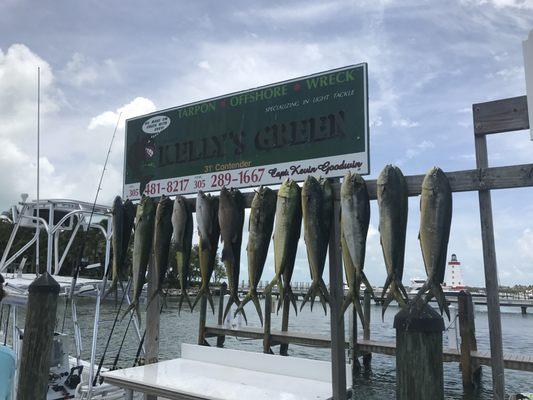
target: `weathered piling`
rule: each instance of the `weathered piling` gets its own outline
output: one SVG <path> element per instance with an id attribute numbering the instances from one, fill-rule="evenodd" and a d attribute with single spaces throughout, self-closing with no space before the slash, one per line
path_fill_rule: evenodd
<path id="1" fill-rule="evenodd" d="M 158 287 L 159 276 L 153 273 L 153 258 L 150 262 L 150 266 L 147 285 L 147 297 L 148 301 L 146 311 L 146 338 L 145 342 L 146 350 L 146 363 L 149 364 L 158 362 L 159 343 L 160 323 L 160 294 L 156 292 Z"/>
<path id="2" fill-rule="evenodd" d="M 283 301 L 282 316 L 282 325 L 281 329 L 283 333 L 288 331 L 289 320 L 289 316 L 290 308 L 291 304 L 288 291 L 285 291 L 285 297 Z M 288 354 L 288 350 L 289 344 L 287 343 L 282 343 L 280 346 L 280 355 L 287 356 Z"/>
<path id="3" fill-rule="evenodd" d="M 205 328 L 206 324 L 207 304 L 207 295 L 202 295 L 202 297 L 200 301 L 200 307 L 199 328 L 198 341 L 198 345 L 208 345 L 208 342 L 206 340 L 206 333 Z"/>
<path id="4" fill-rule="evenodd" d="M 224 323 L 223 310 L 224 312 L 224 297 L 226 293 L 227 287 L 227 286 L 226 282 L 223 282 L 220 287 L 219 292 L 218 318 L 217 321 L 218 325 L 223 325 Z M 218 347 L 222 348 L 224 344 L 225 340 L 225 335 L 221 335 L 217 336 L 217 347 Z"/>
<path id="5" fill-rule="evenodd" d="M 371 293 L 369 288 L 365 288 L 364 293 L 364 303 L 363 305 L 364 313 L 363 340 L 370 340 L 370 326 L 371 314 L 370 316 L 371 310 Z M 369 368 L 371 363 L 372 357 L 372 353 L 365 353 L 363 356 L 363 364 L 365 368 Z"/>
<path id="6" fill-rule="evenodd" d="M 54 329 L 56 321 L 57 302 L 60 286 L 49 273 L 46 272 L 33 281 L 28 290 L 29 294 L 19 375 L 17 400 L 28 400 L 45 399 L 48 388 L 48 380 L 50 365 L 50 358 L 53 341 Z"/>
<path id="7" fill-rule="evenodd" d="M 272 302 L 272 295 L 272 293 L 265 294 L 265 305 L 264 325 L 263 330 L 264 328 L 263 347 L 263 352 L 267 354 L 273 354 L 271 347 L 271 324 Z"/>
<path id="8" fill-rule="evenodd" d="M 461 343 L 460 352 L 461 350 L 461 367 L 463 388 L 467 391 L 472 390 L 479 381 L 481 370 L 481 366 L 471 358 L 471 351 L 477 351 L 477 344 L 475 334 L 475 328 L 473 304 L 471 294 L 467 291 L 461 291 L 458 296 L 458 312 L 460 329 Z"/>
<path id="9" fill-rule="evenodd" d="M 439 400 L 444 399 L 442 334 L 444 328 L 444 322 L 441 316 L 432 308 L 419 299 L 395 315 L 394 326 L 396 333 L 396 400 L 428 399 Z"/>
<path id="10" fill-rule="evenodd" d="M 342 258 L 340 242 L 340 199 L 339 180 L 335 179 L 333 218 L 330 234 L 329 243 L 329 270 L 330 292 L 330 313 L 331 335 L 331 355 L 333 400 L 344 400 L 347 394 L 346 387 L 345 348 L 345 335 L 344 316 L 342 313 L 342 305 L 344 297 L 342 272 Z"/>
<path id="11" fill-rule="evenodd" d="M 352 384 L 354 385 L 361 368 L 360 363 L 358 358 L 359 354 L 358 335 L 358 315 L 356 310 L 353 304 L 349 313 L 349 317 L 350 347 L 350 354 L 352 379 Z"/>

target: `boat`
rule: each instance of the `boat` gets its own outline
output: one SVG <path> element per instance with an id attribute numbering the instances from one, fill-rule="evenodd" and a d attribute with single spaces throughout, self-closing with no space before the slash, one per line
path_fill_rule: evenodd
<path id="1" fill-rule="evenodd" d="M 98 342 L 98 327 L 100 323 L 100 308 L 102 297 L 105 292 L 107 271 L 110 263 L 112 228 L 112 215 L 110 206 L 94 204 L 68 199 L 45 199 L 28 201 L 24 194 L 21 202 L 12 208 L 11 216 L 2 215 L 2 219 L 6 220 L 12 224 L 12 231 L 0 262 L 0 272 L 4 278 L 4 290 L 6 295 L 1 302 L 2 309 L 0 322 L 2 343 L 6 342 L 6 346 L 0 352 L 0 363 L 9 363 L 9 353 L 14 357 L 15 365 L 19 365 L 24 334 L 24 322 L 21 317 L 28 301 L 28 288 L 37 275 L 34 271 L 30 272 L 24 270 L 39 264 L 37 258 L 34 265 L 29 265 L 27 256 L 28 250 L 37 243 L 40 230 L 45 232 L 47 240 L 46 271 L 52 275 L 60 287 L 58 314 L 64 310 L 69 313 L 72 326 L 56 326 L 51 357 L 47 400 L 70 399 L 94 399 L 109 400 L 125 398 L 123 390 L 98 380 L 93 384 L 95 375 L 99 372 L 96 357 L 96 350 Z M 90 229 L 100 232 L 105 243 L 105 257 L 103 265 L 98 262 L 90 263 L 88 259 L 83 263 L 84 269 L 98 269 L 101 279 L 63 276 L 59 275 L 77 234 Z M 77 320 L 76 303 L 81 296 L 94 298 L 94 317 L 90 360 L 81 359 L 82 345 L 82 333 Z M 21 232 L 21 228 L 36 229 L 33 237 L 18 250 L 10 254 L 16 237 Z M 58 244 L 60 235 L 70 235 L 64 249 L 61 253 Z M 14 400 L 17 392 L 17 371 L 15 371 L 10 398 Z M 136 316 L 132 315 L 139 342 L 141 334 Z M 74 349 L 70 350 L 68 344 L 71 340 L 74 344 Z M 129 294 L 125 294 L 125 300 L 129 303 Z M 108 224 L 100 224 L 105 219 Z"/>

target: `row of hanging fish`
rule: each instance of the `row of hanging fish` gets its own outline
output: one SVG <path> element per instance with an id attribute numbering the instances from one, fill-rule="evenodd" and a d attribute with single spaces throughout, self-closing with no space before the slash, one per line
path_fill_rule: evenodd
<path id="1" fill-rule="evenodd" d="M 262 313 L 257 290 L 264 268 L 272 235 L 274 244 L 274 277 L 264 290 L 268 294 L 276 285 L 280 293 L 278 309 L 288 300 L 298 312 L 290 282 L 292 277 L 303 218 L 304 237 L 312 282 L 300 308 L 310 301 L 311 307 L 318 296 L 326 313 L 329 294 L 323 276 L 333 217 L 333 189 L 330 180 L 309 176 L 301 187 L 293 180 L 284 181 L 276 194 L 271 189 L 262 187 L 257 190 L 252 201 L 248 228 L 249 238 L 246 249 L 248 258 L 249 291 L 241 302 L 238 293 L 241 248 L 244 220 L 245 200 L 240 190 L 223 188 L 218 198 L 199 191 L 196 202 L 196 216 L 199 240 L 199 263 L 201 282 L 194 305 L 187 294 L 190 269 L 193 228 L 192 210 L 184 196 L 177 196 L 174 202 L 164 196 L 157 203 L 151 198 L 143 196 L 137 208 L 132 268 L 133 300 L 128 310 L 134 309 L 139 316 L 138 303 L 145 281 L 149 259 L 153 251 L 153 269 L 149 272 L 156 275 L 158 284 L 155 293 L 160 293 L 168 267 L 170 248 L 175 258 L 181 289 L 179 311 L 185 300 L 192 310 L 201 298 L 205 295 L 214 313 L 214 306 L 209 286 L 215 265 L 219 239 L 223 246 L 221 259 L 225 266 L 228 278 L 229 298 L 224 313 L 225 318 L 234 303 L 245 319 L 244 306 L 252 300 L 262 324 Z M 405 249 L 408 208 L 408 190 L 406 181 L 399 168 L 387 165 L 377 179 L 377 193 L 380 240 L 387 272 L 387 278 L 382 292 L 383 314 L 393 299 L 404 307 L 410 299 L 402 283 Z M 435 296 L 441 310 L 448 311 L 441 287 L 444 277 L 447 247 L 451 222 L 452 199 L 450 186 L 446 176 L 440 169 L 435 167 L 428 172 L 423 181 L 421 195 L 420 245 L 428 278 L 418 295 L 428 301 Z M 360 298 L 361 284 L 373 290 L 364 273 L 366 242 L 370 218 L 370 199 L 365 181 L 359 174 L 347 173 L 340 188 L 341 219 L 341 246 L 348 291 L 342 310 L 353 304 L 360 317 L 364 321 Z M 128 199 L 124 204 L 118 196 L 113 206 L 113 280 L 109 293 L 128 275 L 124 269 L 126 252 L 133 222 L 134 207 Z"/>

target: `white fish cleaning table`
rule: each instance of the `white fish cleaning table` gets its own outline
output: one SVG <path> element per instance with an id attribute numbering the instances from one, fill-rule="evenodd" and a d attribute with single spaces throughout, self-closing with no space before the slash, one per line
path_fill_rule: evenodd
<path id="1" fill-rule="evenodd" d="M 126 399 L 132 398 L 134 391 L 175 400 L 197 400 L 201 399 L 220 400 L 250 399 L 259 400 L 281 399 L 286 400 L 324 400 L 332 397 L 331 375 L 331 366 L 330 362 L 241 351 L 186 344 L 182 344 L 182 358 L 159 362 L 154 364 L 102 373 L 105 382 L 125 389 L 127 394 Z"/>

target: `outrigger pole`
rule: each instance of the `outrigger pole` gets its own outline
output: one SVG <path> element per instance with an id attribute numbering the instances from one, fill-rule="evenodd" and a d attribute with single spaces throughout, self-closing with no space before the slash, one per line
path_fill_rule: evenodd
<path id="1" fill-rule="evenodd" d="M 37 179 L 37 189 L 37 195 L 36 236 L 36 264 L 35 268 L 36 276 L 40 274 L 39 259 L 40 227 L 40 165 L 40 67 L 38 67 L 37 72 L 38 72 L 37 77 Z"/>

